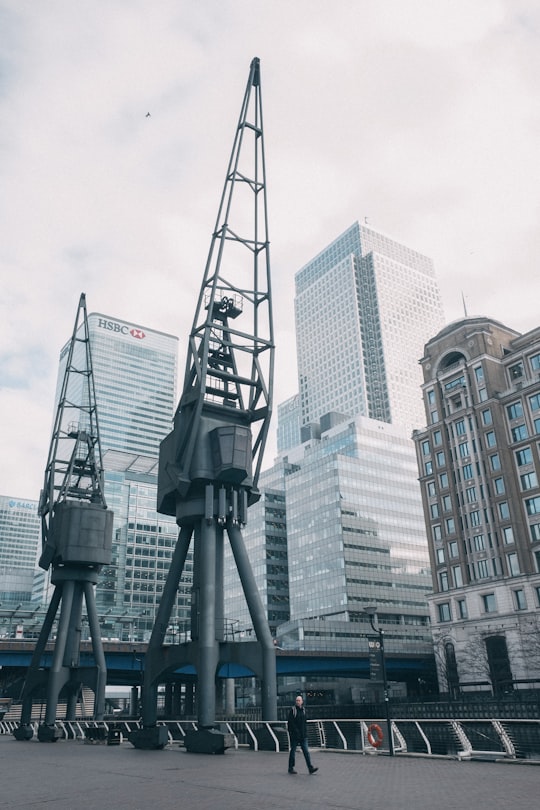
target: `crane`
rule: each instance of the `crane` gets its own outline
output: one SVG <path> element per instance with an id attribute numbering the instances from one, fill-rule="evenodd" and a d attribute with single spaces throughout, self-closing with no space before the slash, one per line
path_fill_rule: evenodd
<path id="1" fill-rule="evenodd" d="M 67 693 L 66 720 L 75 720 L 77 698 L 83 684 L 94 690 L 94 720 L 103 719 L 105 704 L 106 667 L 94 592 L 102 566 L 111 563 L 113 512 L 107 508 L 104 493 L 103 470 L 85 293 L 80 296 L 71 342 L 65 349 L 65 368 L 60 391 L 38 510 L 41 517 L 42 549 L 39 565 L 45 570 L 51 569 L 51 580 L 54 590 L 23 685 L 21 721 L 13 733 L 17 740 L 29 740 L 33 735 L 31 720 L 33 694 L 39 688 L 46 687 L 46 708 L 44 722 L 37 728 L 40 742 L 55 742 L 62 733 L 55 723 L 60 691 Z M 95 666 L 80 667 L 80 647 L 83 600 L 85 604 L 94 656 Z M 44 670 L 42 661 L 59 608 L 60 612 L 50 668 Z"/>
<path id="2" fill-rule="evenodd" d="M 130 741 L 136 748 L 162 748 L 167 742 L 166 728 L 157 724 L 157 687 L 182 665 L 193 664 L 197 672 L 198 730 L 186 735 L 187 750 L 212 753 L 224 752 L 225 738 L 215 727 L 215 680 L 221 663 L 242 663 L 261 678 L 263 720 L 277 720 L 275 649 L 265 612 L 243 540 L 242 528 L 247 522 L 247 508 L 261 497 L 257 486 L 271 414 L 274 354 L 264 142 L 259 58 L 252 59 L 250 69 L 188 345 L 183 389 L 174 419 L 173 431 L 160 444 L 158 475 L 158 512 L 175 516 L 180 530 L 146 655 L 142 693 L 142 728 L 130 734 Z M 230 544 L 257 638 L 254 642 L 224 641 L 223 559 L 225 534 Z M 194 563 L 191 620 L 191 642 L 164 647 L 164 639 L 184 565 L 192 540 Z"/>

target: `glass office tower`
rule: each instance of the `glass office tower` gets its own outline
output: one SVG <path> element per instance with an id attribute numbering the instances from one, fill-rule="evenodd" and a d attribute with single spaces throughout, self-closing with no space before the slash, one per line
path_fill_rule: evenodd
<path id="1" fill-rule="evenodd" d="M 96 601 L 102 620 L 104 637 L 140 641 L 149 637 L 178 533 L 174 519 L 157 513 L 156 502 L 159 443 L 170 430 L 176 403 L 176 388 L 178 341 L 176 337 L 101 313 L 90 313 L 88 319 L 105 479 L 105 495 L 108 505 L 114 512 L 112 563 L 103 569 L 96 590 Z M 188 561 L 171 620 L 170 635 L 177 636 L 184 631 L 189 615 L 190 565 Z M 58 391 L 61 385 L 69 343 L 61 352 Z"/>
<path id="2" fill-rule="evenodd" d="M 298 357 L 299 394 L 278 406 L 278 458 L 269 474 L 274 476 L 274 486 L 284 497 L 287 552 L 282 564 L 288 570 L 290 619 L 275 628 L 279 644 L 285 648 L 354 651 L 367 654 L 366 634 L 371 630 L 364 609 L 376 605 L 389 655 L 424 659 L 432 654 L 427 596 L 432 586 L 412 427 L 424 424 L 420 359 L 428 336 L 443 325 L 443 313 L 431 259 L 357 222 L 296 273 L 296 326 Z M 253 566 L 265 568 L 271 554 L 262 531 L 252 524 L 267 517 L 256 512 L 258 505 L 250 508 L 248 531 L 259 543 L 249 549 Z M 268 614 L 271 607 L 263 590 Z"/>
<path id="3" fill-rule="evenodd" d="M 402 424 L 410 430 L 423 424 L 424 416 L 421 394 L 422 374 L 418 363 L 426 340 L 444 325 L 442 305 L 432 263 L 429 258 L 364 225 L 356 222 L 296 274 L 296 325 L 299 385 L 302 424 L 317 422 L 323 414 L 334 410 L 353 415 L 363 415 L 382 421 Z"/>
<path id="4" fill-rule="evenodd" d="M 37 512 L 37 501 L 0 496 L 0 603 L 5 607 L 31 601 L 38 555 L 40 551 L 40 519 Z"/>
<path id="5" fill-rule="evenodd" d="M 387 652 L 425 654 L 430 651 L 429 612 L 426 596 L 432 589 L 422 507 L 418 491 L 415 449 L 403 427 L 386 424 L 363 417 L 333 417 L 321 420 L 320 436 L 291 451 L 287 456 L 288 472 L 285 478 L 291 621 L 279 629 L 282 646 L 306 649 L 358 649 L 360 637 L 369 629 L 364 609 L 376 604 L 380 623 L 384 628 Z"/>
<path id="6" fill-rule="evenodd" d="M 172 418 L 175 409 L 178 338 L 164 333 L 98 313 L 90 313 L 88 319 L 102 450 L 116 450 L 138 455 L 157 456 L 161 439 L 170 431 Z M 69 343 L 61 351 L 57 396 L 62 382 Z"/>

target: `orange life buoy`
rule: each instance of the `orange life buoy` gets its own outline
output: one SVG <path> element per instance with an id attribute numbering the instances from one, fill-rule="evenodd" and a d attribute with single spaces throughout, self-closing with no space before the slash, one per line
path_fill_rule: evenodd
<path id="1" fill-rule="evenodd" d="M 381 727 L 377 724 L 371 724 L 368 729 L 367 735 L 368 741 L 370 745 L 376 748 L 380 747 L 383 741 L 383 733 Z"/>

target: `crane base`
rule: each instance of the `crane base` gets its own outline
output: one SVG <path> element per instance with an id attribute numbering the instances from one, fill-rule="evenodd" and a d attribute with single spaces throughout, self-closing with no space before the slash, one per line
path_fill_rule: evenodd
<path id="1" fill-rule="evenodd" d="M 226 749 L 234 746 L 234 740 L 233 735 L 224 733 L 216 729 L 201 729 L 187 732 L 185 736 L 185 745 L 186 751 L 196 753 L 219 754 L 224 754 Z"/>
<path id="2" fill-rule="evenodd" d="M 63 737 L 63 730 L 55 726 L 51 726 L 43 724 L 38 727 L 38 740 L 41 742 L 55 742 L 59 739 Z"/>
<path id="3" fill-rule="evenodd" d="M 26 725 L 21 725 L 14 729 L 13 734 L 16 740 L 21 741 L 28 741 L 32 739 L 34 734 L 32 726 L 28 724 L 24 724 Z"/>
<path id="4" fill-rule="evenodd" d="M 163 749 L 168 743 L 168 734 L 167 727 L 163 725 L 160 725 L 151 727 L 138 729 L 128 734 L 128 740 L 135 748 L 143 750 L 150 750 Z"/>

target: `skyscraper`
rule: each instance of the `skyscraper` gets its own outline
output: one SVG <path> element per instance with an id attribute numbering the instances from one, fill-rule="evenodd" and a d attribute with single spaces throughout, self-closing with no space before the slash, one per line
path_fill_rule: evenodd
<path id="1" fill-rule="evenodd" d="M 354 224 L 296 274 L 296 324 L 298 355 L 299 394 L 278 406 L 278 450 L 280 454 L 268 479 L 261 475 L 261 491 L 271 479 L 275 491 L 282 491 L 287 537 L 287 557 L 282 560 L 283 569 L 288 570 L 290 619 L 275 630 L 282 645 L 312 649 L 368 650 L 365 636 L 370 624 L 365 609 L 376 604 L 389 655 L 427 657 L 432 650 L 427 595 L 431 590 L 428 552 L 411 428 L 424 423 L 419 362 L 429 330 L 443 326 L 443 313 L 431 260 L 364 225 Z M 259 546 L 249 548 L 254 565 L 267 563 L 272 553 L 261 529 L 251 524 L 261 518 L 250 509 L 246 535 L 258 538 Z"/>
<path id="2" fill-rule="evenodd" d="M 540 328 L 523 335 L 486 317 L 458 320 L 440 331 L 427 343 L 423 360 L 425 409 L 428 425 L 415 436 L 433 576 L 433 595 L 430 599 L 433 630 L 441 688 L 454 694 L 465 688 L 491 687 L 495 692 L 535 686 L 540 678 L 540 485 Z"/>
<path id="3" fill-rule="evenodd" d="M 386 646 L 389 653 L 425 655 L 431 647 L 426 596 L 431 587 L 428 556 L 418 488 L 413 444 L 402 426 L 394 426 L 364 417 L 350 418 L 321 419 L 320 438 L 312 439 L 287 453 L 288 473 L 285 479 L 291 621 L 278 631 L 286 646 L 291 644 L 308 649 L 358 649 L 359 637 L 366 633 L 366 608 L 375 604 L 386 635 Z"/>
<path id="4" fill-rule="evenodd" d="M 107 315 L 90 313 L 88 321 L 105 477 L 105 496 L 114 513 L 112 564 L 103 568 L 96 591 L 96 601 L 103 618 L 103 635 L 128 640 L 143 640 L 148 637 L 153 625 L 156 608 L 167 574 L 178 532 L 174 519 L 156 513 L 157 468 L 159 443 L 170 430 L 175 407 L 178 342 L 176 337 Z M 172 633 L 180 633 L 188 617 L 190 600 L 189 585 L 184 583 L 176 603 Z M 61 351 L 58 388 L 63 377 L 67 347 Z"/>
<path id="5" fill-rule="evenodd" d="M 401 424 L 411 429 L 422 425 L 424 416 L 420 390 L 422 376 L 418 361 L 426 340 L 444 324 L 442 305 L 432 263 L 429 258 L 364 225 L 356 222 L 296 273 L 296 325 L 299 385 L 302 425 L 318 421 L 323 414 L 333 411 Z"/>
<path id="6" fill-rule="evenodd" d="M 115 450 L 138 455 L 157 456 L 160 442 L 169 430 L 175 406 L 178 338 L 158 331 L 98 313 L 88 315 L 88 323 L 95 381 L 102 450 Z M 61 351 L 58 388 L 61 384 L 64 372 L 64 360 L 70 343 Z"/>
<path id="7" fill-rule="evenodd" d="M 39 548 L 40 532 L 40 521 L 37 511 L 37 502 L 0 495 L 0 601 L 4 606 L 31 601 Z"/>

